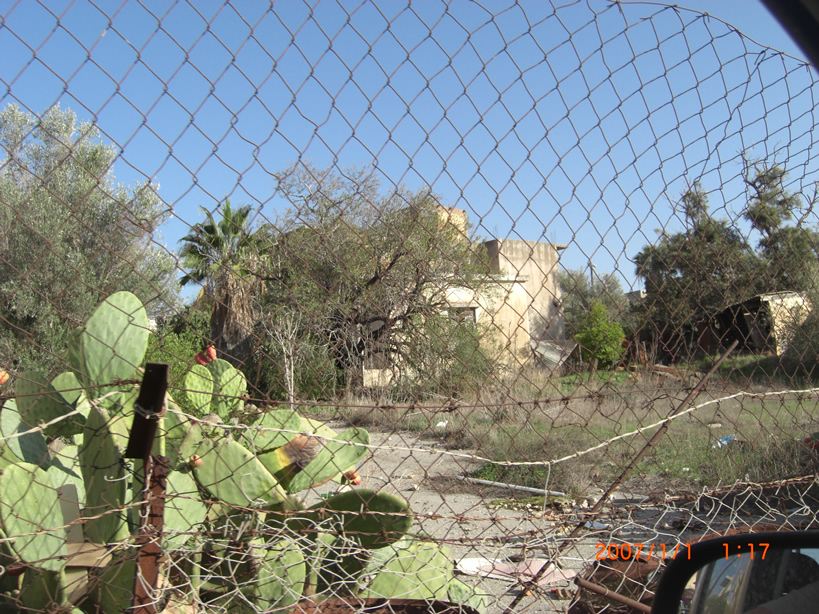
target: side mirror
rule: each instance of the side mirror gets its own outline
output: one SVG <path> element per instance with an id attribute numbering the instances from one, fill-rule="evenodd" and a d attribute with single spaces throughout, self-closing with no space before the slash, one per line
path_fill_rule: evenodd
<path id="1" fill-rule="evenodd" d="M 772 612 L 819 612 L 819 530 L 746 533 L 711 539 L 692 544 L 688 556 L 676 558 L 670 562 L 659 581 L 651 610 L 652 614 L 768 614 Z"/>

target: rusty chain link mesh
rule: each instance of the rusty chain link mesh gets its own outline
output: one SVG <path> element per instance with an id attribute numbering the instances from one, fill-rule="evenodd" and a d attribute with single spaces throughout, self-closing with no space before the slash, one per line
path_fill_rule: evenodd
<path id="1" fill-rule="evenodd" d="M 480 611 L 628 611 L 571 581 L 576 576 L 647 605 L 661 564 L 702 537 L 730 531 L 783 530 L 816 525 L 817 413 L 817 263 L 815 74 L 802 61 L 756 43 L 724 21 L 660 3 L 549 2 L 293 3 L 0 3 L 0 365 L 3 370 L 0 606 L 35 611 L 262 612 L 310 597 L 415 597 L 468 604 Z M 170 456 L 164 512 L 165 527 L 151 577 L 138 572 L 148 517 L 142 506 L 143 460 L 123 458 L 142 374 L 97 381 L 121 363 L 169 363 L 168 404 L 153 453 Z M 128 290 L 146 307 L 146 321 L 118 306 L 140 333 L 107 335 L 88 325 L 83 349 L 100 364 L 77 358 L 75 333 L 107 297 Z M 303 504 L 289 502 L 260 475 L 286 484 L 325 451 L 331 483 L 295 489 Z M 203 398 L 189 373 L 214 373 L 211 363 L 239 368 L 248 384 L 238 393 L 222 382 Z M 372 491 L 399 496 L 415 516 L 406 537 L 396 543 L 388 527 L 408 516 L 371 504 Z M 338 492 L 348 498 L 348 516 L 298 512 Z M 304 419 L 278 425 L 253 421 L 291 409 Z M 278 450 L 289 455 L 277 474 L 258 459 Z M 342 459 L 340 448 L 360 450 L 355 477 Z M 381 518 L 375 532 L 351 521 Z M 134 602 L 134 576 L 148 597 Z M 191 431 L 204 432 L 196 446 L 184 444 Z M 146 353 L 122 354 L 145 341 Z"/>

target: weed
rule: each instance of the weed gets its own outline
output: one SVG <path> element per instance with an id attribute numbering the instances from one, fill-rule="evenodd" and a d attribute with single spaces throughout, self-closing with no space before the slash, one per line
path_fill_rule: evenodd
<path id="1" fill-rule="evenodd" d="M 450 449 L 471 449 L 479 456 L 493 460 L 472 474 L 476 478 L 581 494 L 598 485 L 604 488 L 619 476 L 656 431 L 656 426 L 635 434 L 640 429 L 663 421 L 691 391 L 685 378 L 670 378 L 661 373 L 599 372 L 590 379 L 588 373 L 549 378 L 531 370 L 510 383 L 501 391 L 490 386 L 473 397 L 458 399 L 459 405 L 398 405 L 385 396 L 373 408 L 373 399 L 347 399 L 335 414 L 358 426 L 415 432 L 438 441 Z M 744 370 L 763 361 L 757 357 L 738 357 L 695 400 L 703 407 L 670 422 L 667 433 L 637 464 L 634 474 L 679 480 L 711 487 L 740 480 L 769 481 L 813 472 L 819 462 L 800 440 L 819 428 L 816 397 L 792 395 L 719 400 L 727 390 L 734 392 Z M 504 462 L 543 461 L 542 465 L 508 466 Z M 733 437 L 731 445 L 717 445 L 720 438 Z"/>

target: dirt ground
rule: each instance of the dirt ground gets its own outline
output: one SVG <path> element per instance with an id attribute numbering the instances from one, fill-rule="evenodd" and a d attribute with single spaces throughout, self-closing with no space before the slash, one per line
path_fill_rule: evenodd
<path id="1" fill-rule="evenodd" d="M 454 561 L 480 557 L 492 560 L 551 559 L 567 532 L 567 515 L 558 509 L 512 509 L 508 506 L 491 505 L 498 500 L 508 500 L 514 496 L 509 490 L 470 484 L 458 479 L 481 465 L 467 451 L 449 451 L 440 444 L 412 433 L 387 433 L 371 432 L 372 455 L 359 467 L 363 487 L 379 489 L 399 495 L 407 500 L 415 516 L 415 528 L 432 536 L 450 547 Z M 520 593 L 518 582 L 469 576 L 459 574 L 459 578 L 490 598 L 489 614 L 499 614 Z M 598 531 L 590 531 L 578 542 L 560 556 L 559 560 L 564 569 L 579 573 L 594 559 L 597 543 L 610 541 L 611 533 L 601 526 Z M 527 596 L 516 609 L 520 613 L 565 612 L 570 602 L 552 593 L 551 588 L 563 588 L 573 594 L 576 588 L 572 582 L 565 580 L 545 587 L 540 595 Z"/>

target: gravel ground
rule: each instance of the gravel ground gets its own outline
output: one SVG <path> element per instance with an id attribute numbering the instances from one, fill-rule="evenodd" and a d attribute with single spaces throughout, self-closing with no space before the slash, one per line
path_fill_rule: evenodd
<path id="1" fill-rule="evenodd" d="M 393 493 L 407 499 L 415 517 L 415 530 L 429 535 L 450 548 L 454 560 L 479 557 L 504 562 L 536 559 L 556 560 L 561 570 L 585 573 L 608 544 L 655 544 L 654 560 L 661 558 L 661 546 L 666 545 L 666 556 L 670 558 L 676 543 L 691 543 L 700 535 L 725 529 L 737 522 L 736 508 L 720 505 L 715 501 L 708 505 L 655 505 L 646 503 L 646 492 L 661 496 L 664 490 L 671 493 L 679 490 L 680 485 L 667 482 L 660 476 L 643 476 L 632 479 L 619 489 L 598 520 L 573 543 L 558 551 L 577 522 L 577 501 L 564 498 L 546 508 L 514 505 L 514 494 L 509 489 L 474 485 L 459 479 L 480 466 L 479 462 L 466 450 L 449 450 L 439 441 L 411 432 L 380 432 L 371 430 L 372 453 L 358 468 L 363 480 L 362 486 Z M 490 604 L 488 614 L 501 614 L 520 592 L 522 586 L 516 581 L 458 575 L 462 580 L 487 596 Z M 564 588 L 572 596 L 577 588 L 571 580 L 563 580 L 525 597 L 516 608 L 516 614 L 567 612 L 570 601 L 552 593 L 552 588 Z M 784 517 L 758 516 L 743 511 L 743 518 L 750 526 L 762 521 L 781 524 Z M 631 597 L 640 598 L 642 584 L 631 583 L 636 592 Z M 328 484 L 312 497 L 336 486 Z M 346 425 L 330 425 L 342 430 Z M 504 505 L 492 504 L 500 500 Z"/>

